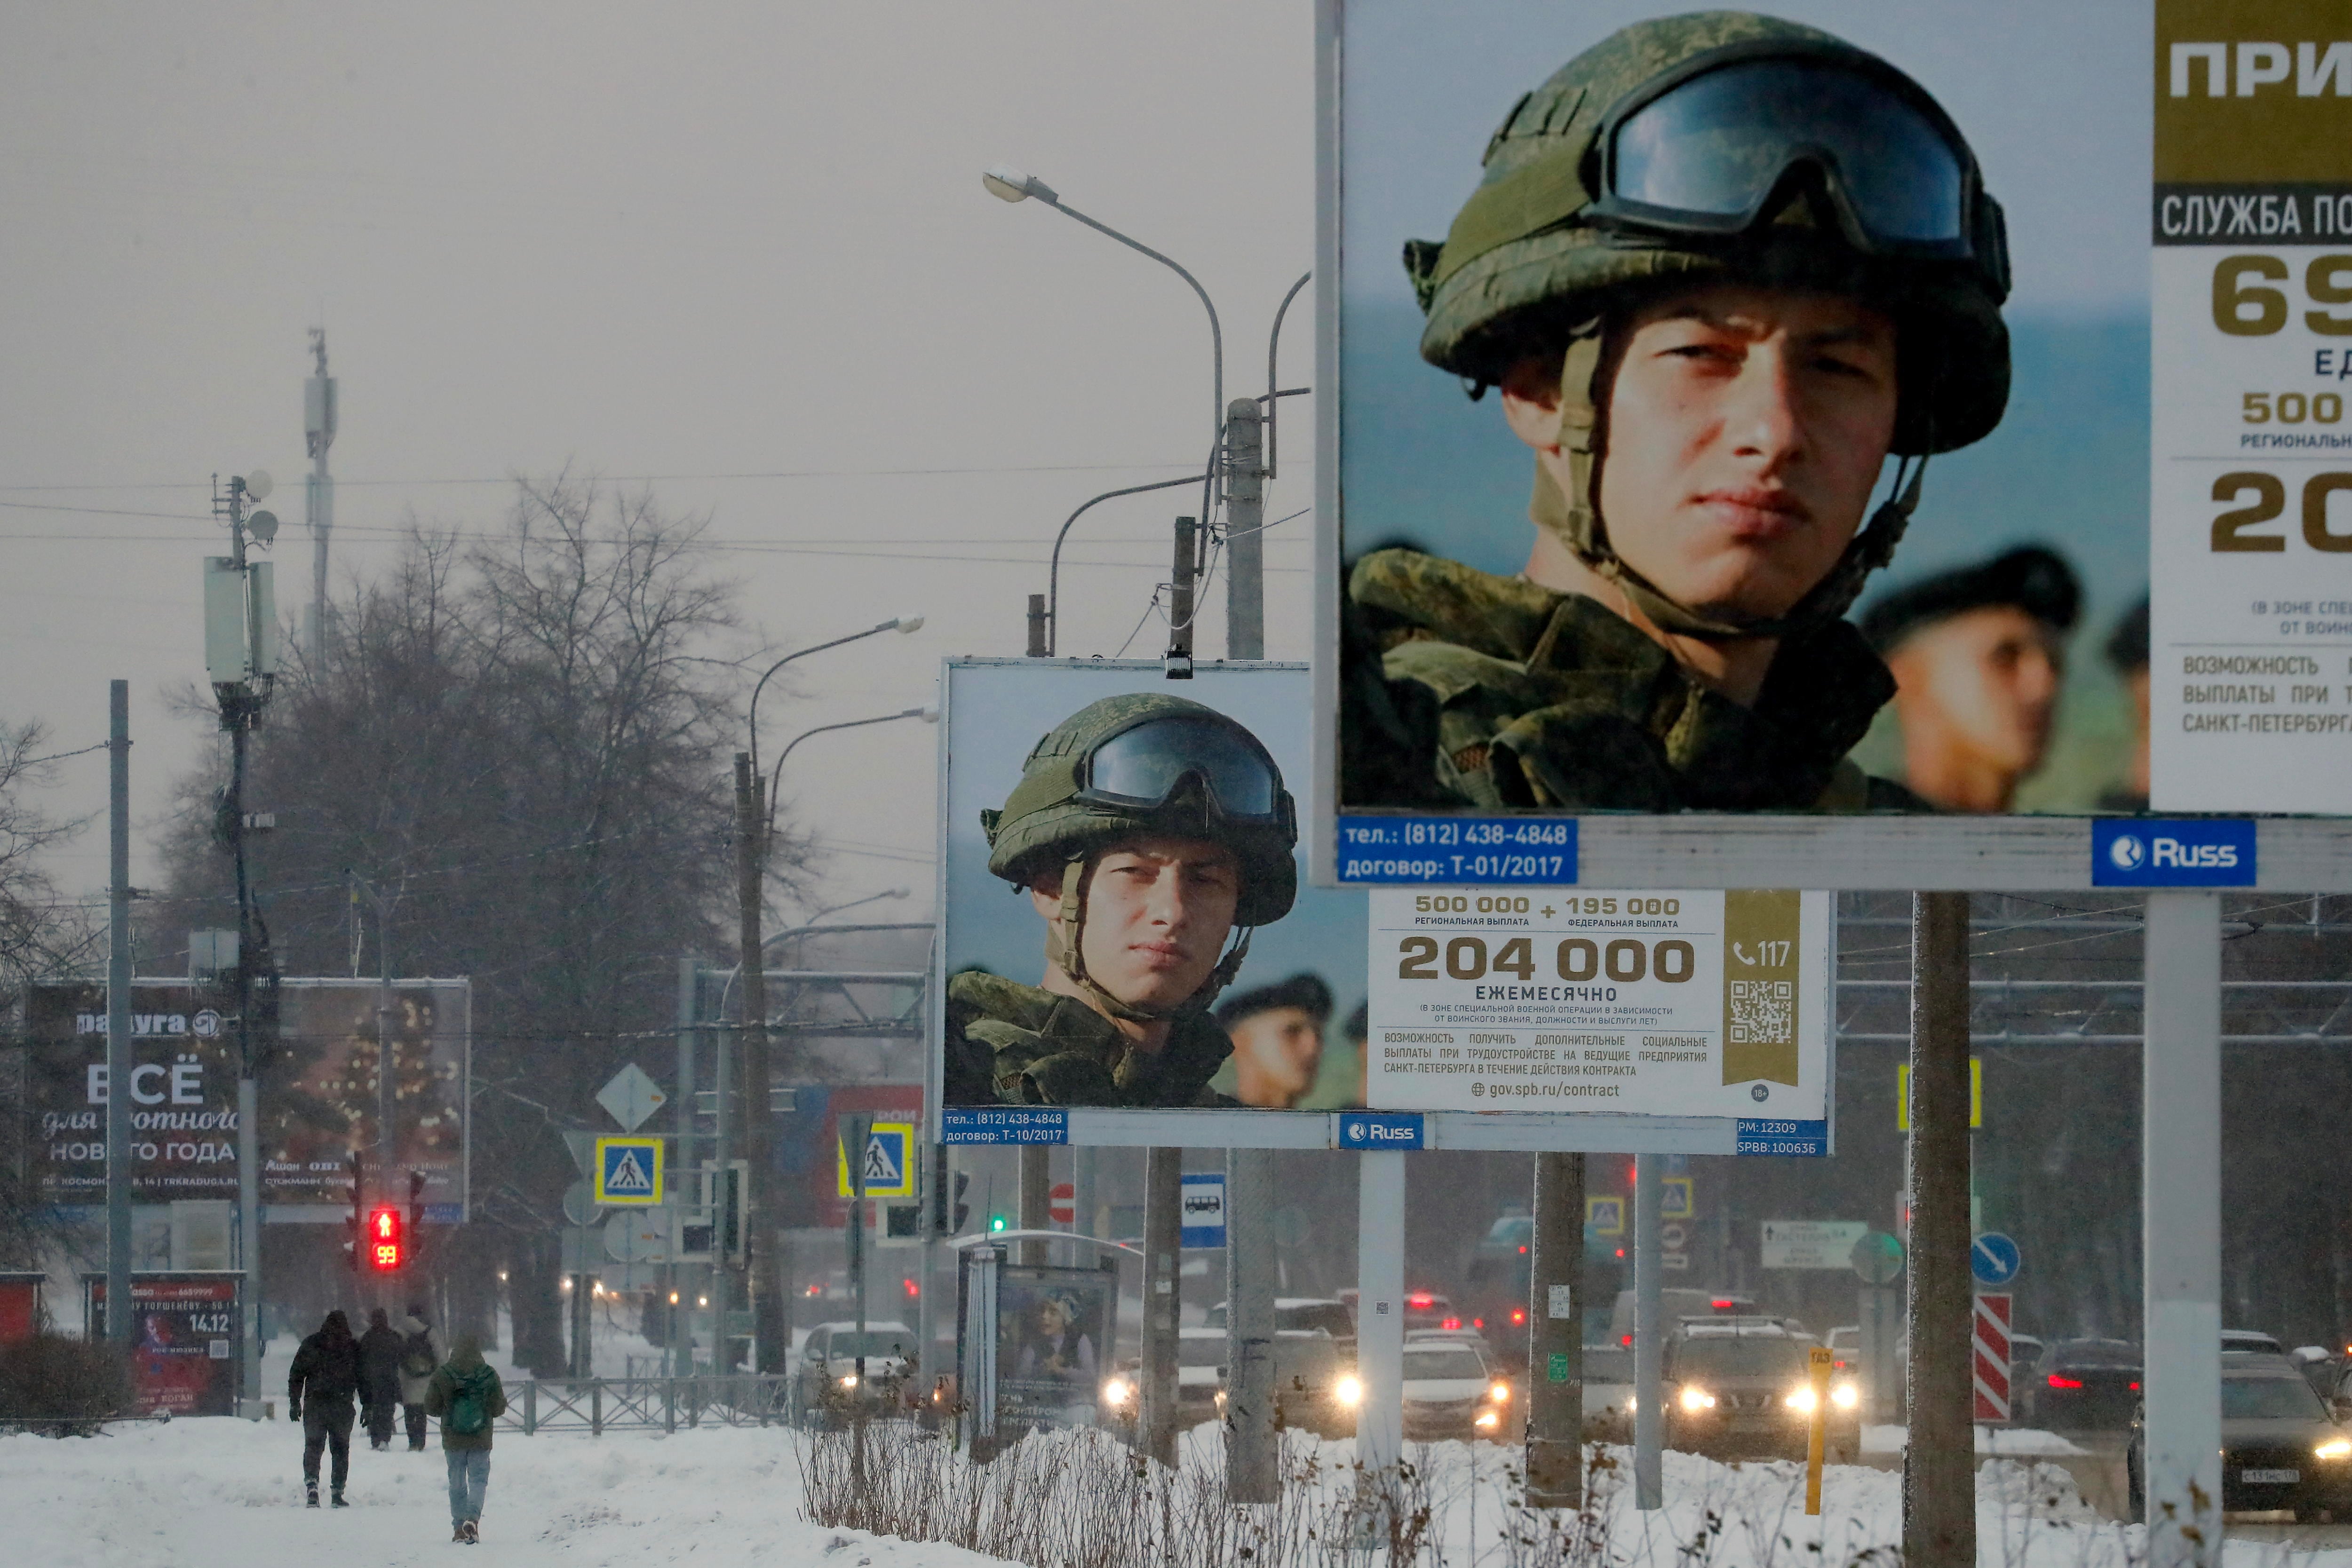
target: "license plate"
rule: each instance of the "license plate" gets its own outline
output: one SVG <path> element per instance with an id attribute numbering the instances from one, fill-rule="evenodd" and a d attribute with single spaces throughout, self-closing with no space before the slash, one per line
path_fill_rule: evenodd
<path id="1" fill-rule="evenodd" d="M 2241 1482 L 2247 1484 L 2293 1484 L 2300 1481 L 2300 1470 L 2289 1469 L 2247 1469 L 2241 1471 Z"/>

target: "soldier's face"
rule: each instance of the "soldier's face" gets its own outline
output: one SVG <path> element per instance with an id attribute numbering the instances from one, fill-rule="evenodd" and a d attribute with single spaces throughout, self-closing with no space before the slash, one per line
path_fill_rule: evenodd
<path id="1" fill-rule="evenodd" d="M 2015 780 L 2034 770 L 2046 752 L 2063 671 L 2063 640 L 2057 632 L 2023 610 L 2011 606 L 1987 606 L 1954 614 L 1910 633 L 1889 653 L 1887 664 L 1895 675 L 1906 750 L 1929 747 L 1948 755 L 1948 762 L 1990 768 Z M 1933 770 L 1939 758 L 1916 758 L 1910 771 Z"/>
<path id="2" fill-rule="evenodd" d="M 1312 1012 L 1298 1007 L 1279 1007 L 1254 1013 L 1237 1021 L 1227 1030 L 1234 1045 L 1237 1098 L 1244 1104 L 1287 1109 L 1311 1086 L 1323 1051 L 1321 1026 Z"/>
<path id="3" fill-rule="evenodd" d="M 1097 857 L 1087 890 L 1082 953 L 1088 977 L 1124 1003 L 1152 1008 L 1171 1007 L 1192 997 L 1205 983 L 1220 955 L 1237 907 L 1240 882 L 1238 862 L 1230 850 L 1205 841 L 1158 836 L 1140 839 Z M 1033 903 L 1048 924 L 1059 926 L 1060 888 L 1033 887 Z"/>
<path id="4" fill-rule="evenodd" d="M 1679 602 L 1742 620 L 1784 614 L 1827 574 L 1860 528 L 1893 437 L 1896 413 L 1896 330 L 1888 317 L 1847 298 L 1719 284 L 1669 297 L 1645 307 L 1613 332 L 1599 503 L 1612 545 L 1627 564 Z M 1506 383 L 1507 411 L 1516 390 Z"/>

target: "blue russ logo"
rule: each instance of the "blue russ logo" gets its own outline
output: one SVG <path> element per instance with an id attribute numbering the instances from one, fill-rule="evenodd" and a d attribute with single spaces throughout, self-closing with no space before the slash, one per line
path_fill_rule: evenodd
<path id="1" fill-rule="evenodd" d="M 2095 886 L 2186 887 L 2190 886 L 2249 886 L 2256 881 L 2256 826 L 2245 819 L 2100 819 L 2093 822 L 2092 882 Z"/>

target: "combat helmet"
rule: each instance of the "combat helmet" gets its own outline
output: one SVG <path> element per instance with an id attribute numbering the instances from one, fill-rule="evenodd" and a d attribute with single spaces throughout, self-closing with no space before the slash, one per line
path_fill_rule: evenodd
<path id="1" fill-rule="evenodd" d="M 1822 30 L 1745 12 L 1717 11 L 1638 22 L 1586 50 L 1513 106 L 1486 146 L 1482 179 L 1442 242 L 1408 241 L 1403 259 L 1426 318 L 1422 357 L 1465 378 L 1475 398 L 1537 344 L 1562 352 L 1560 439 L 1578 492 L 1564 497 L 1539 465 L 1533 514 L 1591 568 L 1618 581 L 1664 629 L 1706 637 L 1766 636 L 1843 616 L 1871 570 L 1886 563 L 1916 504 L 1927 455 L 1970 444 L 1999 423 L 2010 387 L 2009 339 L 1999 311 L 2010 287 L 2004 222 L 1964 138 L 1931 96 L 1894 66 Z M 1612 548 L 1595 500 L 1601 460 L 1593 388 L 1608 313 L 1648 289 L 1715 278 L 1858 295 L 1895 318 L 1900 334 L 1898 413 L 1892 451 L 1911 468 L 1823 581 L 1788 615 L 1769 622 L 1726 624 L 1675 601 L 1626 568 Z"/>
<path id="2" fill-rule="evenodd" d="M 1060 875 L 1065 940 L 1057 944 L 1054 961 L 1119 1018 L 1162 1018 L 1113 998 L 1086 976 L 1079 939 L 1084 921 L 1086 872 L 1096 856 L 1139 835 L 1169 835 L 1210 841 L 1231 850 L 1238 862 L 1240 885 L 1234 922 L 1244 933 L 1201 991 L 1178 1011 L 1202 1011 L 1233 978 L 1247 951 L 1249 929 L 1283 918 L 1296 900 L 1296 807 L 1268 751 L 1246 727 L 1213 708 L 1171 694 L 1143 693 L 1106 697 L 1086 706 L 1047 733 L 1026 756 L 1021 780 L 1000 810 L 981 812 L 993 874 L 1022 887 Z"/>

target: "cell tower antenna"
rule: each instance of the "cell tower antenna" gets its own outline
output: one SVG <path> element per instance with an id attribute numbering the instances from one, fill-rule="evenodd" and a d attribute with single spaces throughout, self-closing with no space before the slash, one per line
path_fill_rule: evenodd
<path id="1" fill-rule="evenodd" d="M 315 680 L 322 671 L 328 619 L 329 538 L 332 525 L 333 486 L 328 466 L 328 453 L 335 436 L 338 421 L 337 382 L 329 373 L 325 331 L 322 326 L 309 329 L 316 371 L 304 384 L 306 450 L 314 465 L 306 484 L 306 516 L 313 543 L 313 595 L 305 618 L 305 657 Z"/>

